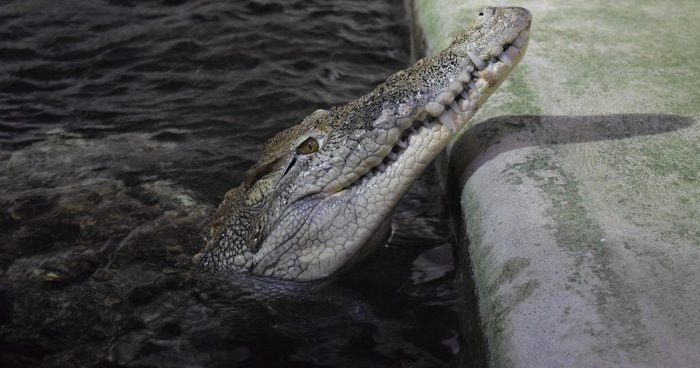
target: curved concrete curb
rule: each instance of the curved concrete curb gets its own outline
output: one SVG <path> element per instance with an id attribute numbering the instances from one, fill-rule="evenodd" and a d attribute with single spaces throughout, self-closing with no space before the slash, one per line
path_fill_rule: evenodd
<path id="1" fill-rule="evenodd" d="M 468 249 L 462 249 L 472 268 L 467 278 L 473 277 L 490 366 L 497 367 L 590 367 L 613 366 L 638 367 L 700 367 L 700 154 L 700 64 L 696 63 L 699 2 L 682 0 L 670 7 L 651 1 L 621 1 L 610 5 L 584 1 L 554 2 L 517 1 L 513 4 L 531 9 L 534 17 L 531 44 L 525 59 L 451 147 L 448 166 L 454 182 L 458 181 Z M 450 0 L 415 0 L 416 17 L 423 30 L 429 51 L 441 49 L 481 6 Z"/>

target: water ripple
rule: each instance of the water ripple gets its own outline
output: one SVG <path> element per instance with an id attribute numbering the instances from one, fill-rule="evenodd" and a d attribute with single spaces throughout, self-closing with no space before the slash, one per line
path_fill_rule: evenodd
<path id="1" fill-rule="evenodd" d="M 295 123 L 315 109 L 344 103 L 366 92 L 408 62 L 408 31 L 401 0 L 241 0 L 153 1 L 136 0 L 4 0 L 0 5 L 0 283 L 0 366 L 104 366 L 235 366 L 238 362 L 250 367 L 289 366 L 445 366 L 454 353 L 440 342 L 455 337 L 454 296 L 451 291 L 447 230 L 434 211 L 439 205 L 426 184 L 419 184 L 397 210 L 395 240 L 368 261 L 318 293 L 307 293 L 282 303 L 242 302 L 243 291 L 232 280 L 212 280 L 191 270 L 192 245 L 187 242 L 206 216 L 258 158 L 262 142 L 272 134 Z"/>

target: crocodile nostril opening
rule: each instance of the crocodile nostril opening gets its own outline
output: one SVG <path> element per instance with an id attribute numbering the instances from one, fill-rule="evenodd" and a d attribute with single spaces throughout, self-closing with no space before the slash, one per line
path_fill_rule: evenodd
<path id="1" fill-rule="evenodd" d="M 482 16 L 483 16 L 483 12 L 481 12 L 477 15 Z"/>

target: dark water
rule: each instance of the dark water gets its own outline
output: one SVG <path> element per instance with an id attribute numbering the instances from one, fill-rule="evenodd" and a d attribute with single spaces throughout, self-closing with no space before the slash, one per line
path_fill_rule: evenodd
<path id="1" fill-rule="evenodd" d="M 458 353 L 460 345 L 453 280 L 451 242 L 433 177 L 424 176 L 400 205 L 394 220 L 395 235 L 390 243 L 367 260 L 334 280 L 301 288 L 291 297 L 266 301 L 239 287 L 237 280 L 216 278 L 193 269 L 190 258 L 197 249 L 196 232 L 226 190 L 237 185 L 243 172 L 257 159 L 264 138 L 299 121 L 313 110 L 351 101 L 409 63 L 408 25 L 401 1 L 342 0 L 322 1 L 0 1 L 0 367 L 111 367 L 334 367 L 447 367 Z"/>

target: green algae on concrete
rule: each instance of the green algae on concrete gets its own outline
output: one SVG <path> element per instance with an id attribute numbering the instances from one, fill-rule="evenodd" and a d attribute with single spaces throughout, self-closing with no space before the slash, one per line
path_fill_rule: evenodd
<path id="1" fill-rule="evenodd" d="M 473 234 L 470 241 L 484 246 L 474 250 L 472 256 L 472 266 L 475 273 L 486 275 L 479 282 L 480 293 L 482 297 L 478 300 L 480 315 L 483 321 L 483 327 L 489 337 L 489 346 L 495 353 L 491 354 L 492 365 L 500 367 L 507 367 L 512 365 L 512 358 L 509 353 L 507 341 L 510 336 L 509 325 L 507 321 L 508 314 L 519 304 L 528 299 L 539 285 L 539 280 L 529 280 L 521 283 L 515 282 L 518 275 L 530 265 L 529 258 L 513 257 L 509 259 L 501 266 L 497 266 L 490 254 L 488 244 L 483 244 L 481 237 L 483 229 L 479 215 L 479 209 L 476 197 L 467 193 L 464 204 L 468 210 L 473 215 L 468 223 L 468 233 Z M 499 294 L 501 285 L 513 285 L 512 291 L 504 295 Z"/>
<path id="2" fill-rule="evenodd" d="M 604 285 L 593 290 L 598 314 L 609 328 L 618 328 L 620 332 L 617 337 L 620 344 L 632 347 L 646 347 L 649 339 L 643 334 L 639 307 L 633 295 L 627 290 L 623 278 L 611 267 L 613 255 L 610 248 L 606 247 L 604 230 L 586 209 L 581 191 L 581 182 L 557 163 L 556 157 L 560 156 L 555 147 L 543 146 L 526 157 L 526 162 L 509 164 L 506 170 L 514 170 L 534 180 L 536 186 L 551 203 L 545 214 L 549 217 L 557 219 L 552 226 L 551 230 L 558 246 L 571 255 L 574 268 L 569 272 L 567 289 L 583 293 L 592 291 L 577 289 L 577 286 L 586 283 L 586 272 L 592 272 Z"/>
<path id="3" fill-rule="evenodd" d="M 497 359 L 494 363 L 499 366 L 507 366 L 508 351 L 504 346 L 507 325 L 505 319 L 505 309 L 496 294 L 500 284 L 494 276 L 496 272 L 491 272 L 494 268 L 494 261 L 490 258 L 487 250 L 488 245 L 483 243 L 482 234 L 483 229 L 476 197 L 467 191 L 464 195 L 467 199 L 465 203 L 465 210 L 471 214 L 470 220 L 467 224 L 467 232 L 470 236 L 470 241 L 484 246 L 474 250 L 471 255 L 473 273 L 486 275 L 479 279 L 478 289 L 481 296 L 478 301 L 478 305 L 483 328 L 489 339 L 489 348 L 496 353 L 491 355 Z"/>
<path id="4" fill-rule="evenodd" d="M 697 62 L 700 2 L 685 0 L 670 4 L 649 0 L 606 3 L 577 0 L 568 2 L 514 1 L 507 4 L 527 7 L 533 14 L 530 46 L 525 58 L 449 148 L 450 177 L 459 183 L 468 249 L 479 309 L 491 367 L 625 366 L 629 367 L 700 366 L 700 259 L 700 66 Z M 414 10 L 426 41 L 428 53 L 441 49 L 486 3 L 445 0 L 414 0 Z"/>
<path id="5" fill-rule="evenodd" d="M 594 190 L 591 196 L 600 197 L 602 201 L 614 204 L 607 209 L 637 226 L 654 229 L 662 238 L 670 243 L 687 242 L 700 248 L 700 183 L 700 128 L 651 137 L 643 137 L 633 140 L 624 140 L 601 144 L 591 144 L 586 148 L 590 151 L 585 155 L 571 154 L 573 163 L 580 175 L 588 177 L 590 185 Z"/>

